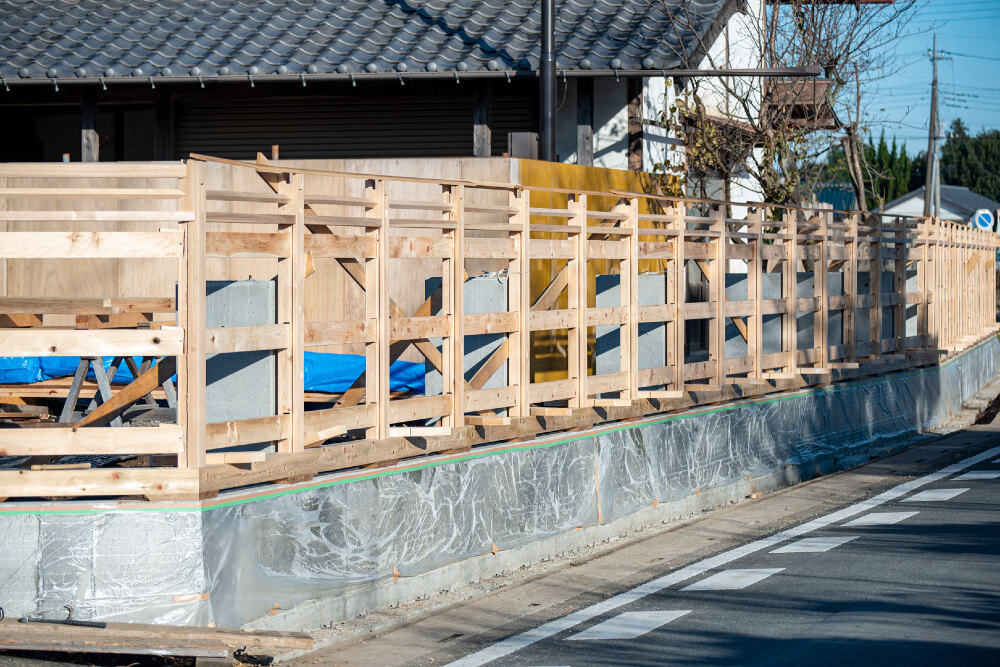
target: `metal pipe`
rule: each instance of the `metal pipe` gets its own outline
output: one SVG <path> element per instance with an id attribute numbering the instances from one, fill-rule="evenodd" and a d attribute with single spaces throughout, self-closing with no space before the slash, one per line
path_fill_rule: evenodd
<path id="1" fill-rule="evenodd" d="M 556 59 L 554 39 L 555 7 L 554 0 L 542 0 L 541 51 L 539 64 L 540 80 L 540 143 L 539 158 L 546 161 L 556 161 Z"/>
<path id="2" fill-rule="evenodd" d="M 814 77 L 822 75 L 823 71 L 820 66 L 800 67 L 728 69 L 604 70 L 561 70 L 558 74 L 571 78 L 656 77 L 664 76 L 681 77 Z M 150 85 L 150 81 L 161 84 L 236 83 L 247 84 L 246 75 L 207 76 L 203 74 L 199 76 L 180 76 L 100 77 L 60 78 L 60 86 L 121 84 Z M 341 74 L 314 74 L 258 75 L 254 76 L 255 83 L 272 83 L 291 82 L 301 85 L 303 79 L 312 82 L 342 82 L 391 81 L 398 83 L 397 72 L 372 73 L 357 72 Z M 462 71 L 460 79 L 532 79 L 540 76 L 537 70 L 511 70 L 487 71 Z M 403 75 L 406 80 L 453 80 L 456 72 L 450 71 L 440 72 L 408 72 Z M 7 84 L 12 87 L 22 85 L 51 85 L 51 79 L 16 79 L 6 78 Z"/>

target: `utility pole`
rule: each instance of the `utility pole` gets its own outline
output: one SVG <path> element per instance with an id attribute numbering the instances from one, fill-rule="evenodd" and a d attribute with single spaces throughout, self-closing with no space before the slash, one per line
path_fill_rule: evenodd
<path id="1" fill-rule="evenodd" d="M 938 151 L 938 69 L 937 65 L 939 57 L 936 45 L 936 33 L 933 42 L 933 49 L 930 55 L 933 67 L 931 106 L 929 125 L 928 145 L 924 205 L 924 216 L 932 215 L 940 217 L 940 181 Z"/>
<path id="2" fill-rule="evenodd" d="M 556 158 L 556 68 L 555 41 L 555 0 L 541 0 L 542 27 L 539 69 L 540 79 L 540 159 L 553 162 Z"/>

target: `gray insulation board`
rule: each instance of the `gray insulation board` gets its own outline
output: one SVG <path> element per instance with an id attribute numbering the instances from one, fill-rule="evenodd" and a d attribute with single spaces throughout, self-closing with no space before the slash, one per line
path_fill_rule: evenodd
<path id="1" fill-rule="evenodd" d="M 508 307 L 508 284 L 506 276 L 480 276 L 467 279 L 463 287 L 464 292 L 463 306 L 466 314 L 475 314 L 497 312 L 506 312 Z M 505 334 L 467 335 L 464 340 L 464 374 L 467 381 L 471 379 L 484 363 L 503 342 Z M 429 395 L 439 395 L 443 389 L 441 375 L 429 362 L 425 362 L 425 393 Z M 485 384 L 482 389 L 507 386 L 507 363 L 505 362 Z M 441 282 L 440 278 L 432 278 L 425 282 L 425 298 L 429 298 L 440 286 Z M 441 348 L 441 338 L 430 339 L 436 347 Z M 435 304 L 435 311 L 440 313 L 440 304 Z"/>
<path id="2" fill-rule="evenodd" d="M 276 415 L 277 396 L 276 373 L 276 355 L 270 351 L 253 351 L 208 355 L 206 361 L 206 422 L 211 423 Z M 274 281 L 208 281 L 206 287 L 206 322 L 208 328 L 273 324 L 277 322 L 276 286 Z"/>

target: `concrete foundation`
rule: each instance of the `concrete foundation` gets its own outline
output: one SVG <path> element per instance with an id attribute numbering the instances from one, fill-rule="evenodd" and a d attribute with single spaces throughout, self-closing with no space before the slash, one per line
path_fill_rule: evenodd
<path id="1" fill-rule="evenodd" d="M 0 599 L 8 615 L 57 613 L 63 604 L 73 604 L 78 617 L 126 621 L 296 629 L 311 628 L 540 560 L 583 545 L 744 497 L 754 490 L 774 488 L 859 463 L 921 430 L 938 426 L 995 377 L 1000 356 L 1000 343 L 993 337 L 942 366 L 652 418 L 584 434 L 568 434 L 526 443 L 511 443 L 411 461 L 393 468 L 331 474 L 302 484 L 232 492 L 203 503 L 4 503 L 0 512 Z"/>

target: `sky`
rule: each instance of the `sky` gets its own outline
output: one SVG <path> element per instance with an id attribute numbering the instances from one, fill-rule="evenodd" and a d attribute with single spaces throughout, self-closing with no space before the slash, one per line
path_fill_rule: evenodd
<path id="1" fill-rule="evenodd" d="M 884 127 L 887 139 L 894 136 L 905 145 L 910 156 L 927 149 L 927 129 L 929 120 L 932 67 L 929 55 L 935 32 L 939 49 L 948 60 L 938 61 L 939 108 L 945 132 L 954 119 L 960 117 L 973 133 L 986 129 L 1000 129 L 1000 0 L 923 0 L 906 29 L 910 34 L 897 42 L 895 53 L 900 70 L 877 84 L 870 109 L 872 117 L 872 131 L 877 136 Z"/>

